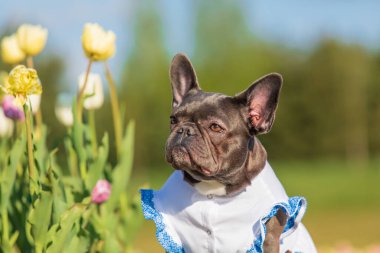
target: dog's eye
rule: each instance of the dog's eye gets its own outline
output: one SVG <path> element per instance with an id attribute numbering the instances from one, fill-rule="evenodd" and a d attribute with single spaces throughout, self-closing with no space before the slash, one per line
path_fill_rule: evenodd
<path id="1" fill-rule="evenodd" d="M 172 125 L 177 123 L 177 119 L 173 116 L 171 116 L 170 119 L 170 124 L 172 124 Z"/>
<path id="2" fill-rule="evenodd" d="M 224 129 L 219 125 L 215 123 L 214 123 L 210 125 L 210 130 L 214 132 L 220 133 L 223 132 Z"/>

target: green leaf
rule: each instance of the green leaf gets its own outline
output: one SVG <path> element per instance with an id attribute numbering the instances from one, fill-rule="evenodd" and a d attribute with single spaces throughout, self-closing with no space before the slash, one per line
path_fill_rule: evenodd
<path id="1" fill-rule="evenodd" d="M 7 252 L 5 253 L 11 252 L 12 246 L 9 240 L 9 222 L 7 210 L 2 210 L 1 213 L 1 229 L 2 233 L 1 242 L 0 247 L 1 245 L 2 252 Z"/>
<path id="2" fill-rule="evenodd" d="M 77 104 L 76 99 L 73 99 L 73 113 L 74 123 L 72 129 L 72 140 L 75 150 L 78 155 L 81 166 L 81 176 L 85 178 L 85 165 L 87 158 L 84 142 L 84 126 L 82 122 L 78 120 L 77 109 Z"/>
<path id="3" fill-rule="evenodd" d="M 7 209 L 11 192 L 14 185 L 14 184 L 16 177 L 17 168 L 20 162 L 22 156 L 25 149 L 26 140 L 25 135 L 22 135 L 21 139 L 18 139 L 14 144 L 10 153 L 10 162 L 9 166 L 8 166 L 1 171 L 1 183 L 0 187 L 1 191 L 1 209 Z"/>
<path id="4" fill-rule="evenodd" d="M 134 132 L 135 126 L 134 121 L 130 121 L 128 125 L 126 134 L 123 140 L 122 145 L 120 158 L 120 162 L 112 172 L 112 190 L 110 198 L 105 205 L 107 206 L 109 211 L 114 210 L 119 200 L 121 193 L 125 191 L 127 187 L 130 177 L 132 169 L 133 162 L 133 158 L 134 152 L 133 154 L 134 142 Z"/>
<path id="5" fill-rule="evenodd" d="M 90 239 L 89 237 L 79 236 L 75 235 L 77 236 L 74 236 L 62 252 L 65 253 L 74 253 L 72 252 L 79 253 L 83 253 L 88 252 L 88 251 L 90 244 Z"/>
<path id="6" fill-rule="evenodd" d="M 57 223 L 62 213 L 66 210 L 68 206 L 66 196 L 65 187 L 60 178 L 57 172 L 54 170 L 52 165 L 50 164 L 48 172 L 48 179 L 51 185 L 53 196 L 53 208 L 52 219 L 53 223 Z M 54 153 L 51 153 L 51 156 L 50 154 L 51 160 Z"/>
<path id="7" fill-rule="evenodd" d="M 47 129 L 46 125 L 42 125 L 39 129 L 37 137 L 36 134 L 33 135 L 34 139 L 34 149 L 33 151 L 35 160 L 37 165 L 36 167 L 40 170 L 39 173 L 41 174 L 45 174 L 47 170 L 48 155 L 47 154 L 49 153 L 47 149 L 46 144 Z"/>
<path id="8" fill-rule="evenodd" d="M 44 247 L 51 218 L 53 196 L 51 191 L 46 191 L 42 190 L 37 198 L 33 204 L 33 206 L 30 211 L 28 216 L 27 223 L 30 224 L 30 234 L 33 238 L 33 242 L 30 242 L 35 245 L 36 251 L 42 250 Z"/>
<path id="9" fill-rule="evenodd" d="M 1 195 L 0 205 L 1 217 L 1 248 L 3 252 L 11 252 L 14 243 L 18 236 L 18 231 L 14 232 L 14 233 L 10 238 L 9 235 L 11 232 L 10 221 L 8 217 L 8 213 L 12 209 L 10 205 L 10 200 L 11 194 L 15 185 L 17 170 L 21 160 L 21 158 L 25 149 L 26 140 L 25 135 L 22 135 L 21 138 L 15 141 L 9 153 L 4 155 L 9 162 L 4 162 L 4 166 L 1 171 L 0 189 Z M 13 215 L 10 212 L 9 215 Z"/>
<path id="10" fill-rule="evenodd" d="M 140 194 L 135 194 L 132 200 L 127 209 L 124 213 L 126 214 L 122 216 L 122 224 L 121 228 L 123 233 L 118 237 L 123 238 L 127 238 L 124 240 L 128 243 L 126 244 L 131 244 L 137 234 L 137 232 L 136 232 L 141 225 L 144 220 L 142 213 L 140 201 Z"/>
<path id="11" fill-rule="evenodd" d="M 103 251 L 103 252 L 108 253 L 116 253 L 121 252 L 121 249 L 116 237 L 115 236 L 114 234 L 107 231 L 106 233 L 104 246 Z"/>
<path id="12" fill-rule="evenodd" d="M 61 253 L 67 245 L 69 245 L 71 240 L 77 233 L 74 224 L 78 222 L 83 214 L 86 210 L 89 204 L 76 204 L 64 212 L 61 216 L 59 223 L 51 227 L 49 231 L 49 236 L 50 241 L 46 241 L 48 246 L 47 251 L 50 253 Z"/>
<path id="13" fill-rule="evenodd" d="M 86 180 L 86 188 L 91 192 L 96 183 L 99 179 L 104 178 L 104 170 L 106 166 L 109 150 L 109 143 L 108 134 L 106 133 L 103 138 L 102 140 L 102 144 L 99 148 L 98 151 L 98 155 L 93 164 L 89 169 Z"/>
<path id="14" fill-rule="evenodd" d="M 64 144 L 66 152 L 66 156 L 68 161 L 67 164 L 68 165 L 71 176 L 77 176 L 79 175 L 78 170 L 78 157 L 73 147 L 72 141 L 71 139 L 66 137 L 64 140 Z"/>
<path id="15" fill-rule="evenodd" d="M 15 231 L 12 236 L 11 236 L 9 240 L 9 244 L 13 247 L 13 246 L 16 242 L 16 239 L 17 241 L 19 235 L 19 231 Z"/>

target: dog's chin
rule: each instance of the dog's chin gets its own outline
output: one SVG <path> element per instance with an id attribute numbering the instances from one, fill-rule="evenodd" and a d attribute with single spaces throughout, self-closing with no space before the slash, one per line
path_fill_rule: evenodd
<path id="1" fill-rule="evenodd" d="M 190 158 L 188 159 L 183 159 L 179 160 L 173 159 L 171 163 L 172 167 L 177 170 L 180 170 L 185 171 L 189 174 L 195 179 L 200 181 L 205 180 L 209 180 L 213 178 L 213 174 L 208 170 L 206 169 L 202 169 L 200 166 L 196 165 Z"/>
<path id="2" fill-rule="evenodd" d="M 185 170 L 189 175 L 191 177 L 195 180 L 200 181 L 206 181 L 213 180 L 214 178 L 214 176 L 212 176 L 206 175 L 201 172 L 197 170 Z"/>
<path id="3" fill-rule="evenodd" d="M 168 161 L 172 166 L 174 169 L 178 170 L 182 170 L 187 172 L 195 179 L 200 181 L 213 179 L 215 175 L 215 172 L 211 169 L 205 167 L 197 163 L 197 159 L 193 159 L 194 154 L 190 154 L 186 148 L 182 146 L 176 146 L 171 150 L 170 155 Z"/>

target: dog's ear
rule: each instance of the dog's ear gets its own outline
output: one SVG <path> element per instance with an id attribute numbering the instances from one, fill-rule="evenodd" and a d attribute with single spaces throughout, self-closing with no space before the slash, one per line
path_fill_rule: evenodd
<path id="1" fill-rule="evenodd" d="M 275 113 L 279 99 L 279 95 L 283 80 L 281 75 L 276 73 L 271 73 L 261 78 L 256 81 L 248 88 L 234 97 L 244 106 L 248 107 L 248 117 L 251 129 L 255 135 L 269 132 L 273 124 L 275 116 Z"/>
<path id="2" fill-rule="evenodd" d="M 189 59 L 183 54 L 177 54 L 173 59 L 171 65 L 170 72 L 170 76 L 172 88 L 173 98 L 173 107 L 179 106 L 183 100 L 183 99 L 190 91 L 195 90 L 200 90 L 195 72 Z"/>

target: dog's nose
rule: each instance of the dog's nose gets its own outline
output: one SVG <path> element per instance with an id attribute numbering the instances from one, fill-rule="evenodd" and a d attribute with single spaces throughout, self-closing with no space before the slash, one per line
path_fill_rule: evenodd
<path id="1" fill-rule="evenodd" d="M 178 134 L 183 134 L 181 135 L 185 134 L 187 137 L 195 135 L 195 132 L 193 128 L 188 126 L 182 126 L 184 127 L 180 127 L 177 131 Z"/>

